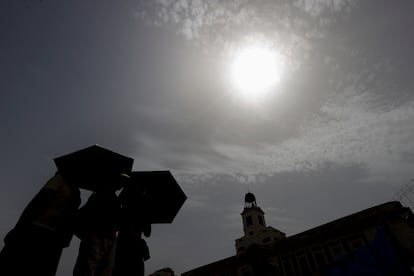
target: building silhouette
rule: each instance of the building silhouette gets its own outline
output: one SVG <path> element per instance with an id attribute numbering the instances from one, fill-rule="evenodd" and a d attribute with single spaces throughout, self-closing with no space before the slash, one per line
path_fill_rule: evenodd
<path id="1" fill-rule="evenodd" d="M 184 276 L 202 275 L 217 276 L 232 275 L 236 276 L 263 275 L 385 275 L 414 275 L 414 216 L 410 208 L 402 206 L 400 202 L 395 201 L 384 203 L 338 219 L 289 237 L 282 232 L 270 226 L 266 226 L 263 210 L 257 205 L 255 196 L 250 192 L 245 195 L 245 205 L 242 214 L 244 236 L 235 241 L 236 251 L 235 255 L 194 269 L 182 274 Z"/>
<path id="2" fill-rule="evenodd" d="M 249 192 L 245 196 L 245 206 L 242 213 L 241 213 L 243 225 L 244 236 L 240 238 L 235 240 L 236 252 L 237 255 L 243 254 L 250 245 L 267 245 L 286 238 L 286 234 L 270 226 L 266 226 L 264 214 L 263 210 L 257 206 L 255 195 Z"/>

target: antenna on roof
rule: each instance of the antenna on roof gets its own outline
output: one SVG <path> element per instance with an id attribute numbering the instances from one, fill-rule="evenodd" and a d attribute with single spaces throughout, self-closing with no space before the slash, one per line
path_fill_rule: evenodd
<path id="1" fill-rule="evenodd" d="M 406 185 L 405 185 L 394 195 L 393 200 L 397 200 L 398 201 L 404 206 L 408 207 L 412 210 L 414 210 L 414 178 L 413 178 L 411 179 L 410 179 Z"/>

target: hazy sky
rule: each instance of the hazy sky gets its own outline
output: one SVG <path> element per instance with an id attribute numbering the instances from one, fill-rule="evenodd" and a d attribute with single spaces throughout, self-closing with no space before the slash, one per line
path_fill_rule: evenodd
<path id="1" fill-rule="evenodd" d="M 171 170 L 189 198 L 172 225 L 155 225 L 149 242 L 152 258 L 146 264 L 147 273 L 169 265 L 179 273 L 234 254 L 234 240 L 242 236 L 241 214 L 245 192 L 250 188 L 265 212 L 267 223 L 291 235 L 359 210 L 390 200 L 414 176 L 414 60 L 413 1 L 355 0 L 242 0 L 230 1 L 210 0 L 94 1 L 2 0 L 0 6 L 0 238 L 12 228 L 26 204 L 55 171 L 53 158 L 94 144 L 98 144 L 134 158 L 134 170 Z M 228 67 L 238 48 L 257 42 L 266 44 L 285 58 L 279 84 L 260 103 L 252 104 L 241 99 L 230 85 Z M 74 239 L 70 248 L 64 251 L 58 275 L 70 275 L 77 253 L 78 240 Z"/>

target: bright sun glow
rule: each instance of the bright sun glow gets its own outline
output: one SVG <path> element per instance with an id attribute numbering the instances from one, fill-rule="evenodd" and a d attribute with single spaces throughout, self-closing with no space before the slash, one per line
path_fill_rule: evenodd
<path id="1" fill-rule="evenodd" d="M 260 99 L 276 85 L 279 81 L 282 67 L 282 63 L 279 55 L 269 49 L 257 47 L 252 47 L 240 51 L 235 57 L 235 59 L 232 65 L 231 72 L 232 81 L 235 88 L 244 97 L 249 101 L 256 101 Z"/>

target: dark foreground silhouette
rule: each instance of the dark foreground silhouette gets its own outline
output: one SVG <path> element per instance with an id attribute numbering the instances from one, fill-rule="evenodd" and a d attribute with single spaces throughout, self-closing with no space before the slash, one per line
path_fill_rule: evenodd
<path id="1" fill-rule="evenodd" d="M 57 174 L 49 180 L 27 206 L 23 212 L 15 227 L 7 234 L 4 240 L 5 244 L 3 249 L 0 253 L 0 275 L 55 275 L 56 271 L 63 248 L 68 247 L 73 235 L 73 231 L 77 209 L 81 202 L 79 189 L 74 185 L 64 179 L 60 174 Z"/>
<path id="2" fill-rule="evenodd" d="M 150 237 L 152 223 L 171 223 L 186 199 L 186 197 L 169 171 L 151 172 L 131 172 L 133 159 L 121 155 L 95 145 L 91 147 L 54 159 L 59 171 L 45 184 L 24 210 L 13 229 L 6 235 L 4 247 L 0 253 L 0 275 L 5 276 L 37 275 L 55 276 L 63 249 L 68 247 L 74 234 L 80 239 L 79 252 L 73 272 L 73 276 L 123 276 L 144 275 L 144 262 L 150 258 L 148 246 L 142 236 Z M 93 191 L 87 202 L 79 209 L 81 201 L 79 187 Z M 115 191 L 123 189 L 118 198 Z"/>

